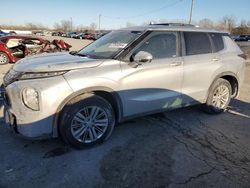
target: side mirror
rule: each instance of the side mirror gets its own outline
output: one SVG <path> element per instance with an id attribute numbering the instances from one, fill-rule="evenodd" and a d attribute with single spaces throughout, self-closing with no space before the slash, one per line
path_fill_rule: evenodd
<path id="1" fill-rule="evenodd" d="M 151 62 L 153 58 L 152 54 L 149 53 L 144 51 L 140 51 L 133 57 L 133 61 L 139 64 L 149 62 Z"/>

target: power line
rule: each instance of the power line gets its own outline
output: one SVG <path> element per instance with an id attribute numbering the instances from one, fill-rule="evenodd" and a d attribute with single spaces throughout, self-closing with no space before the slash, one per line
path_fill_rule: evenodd
<path id="1" fill-rule="evenodd" d="M 147 15 L 152 14 L 154 13 L 170 7 L 175 5 L 183 1 L 184 0 L 178 0 L 170 4 L 164 6 L 160 8 L 156 9 L 140 14 L 132 16 L 126 17 L 114 17 L 103 15 L 101 16 L 103 17 L 111 19 L 122 19 L 126 20 L 127 19 L 131 19 L 139 17 L 142 17 Z"/>

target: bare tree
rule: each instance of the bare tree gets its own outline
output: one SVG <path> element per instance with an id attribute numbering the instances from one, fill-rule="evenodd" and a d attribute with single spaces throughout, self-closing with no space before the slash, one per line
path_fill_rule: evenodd
<path id="1" fill-rule="evenodd" d="M 242 19 L 240 23 L 240 27 L 247 27 L 247 21 L 244 19 Z"/>
<path id="2" fill-rule="evenodd" d="M 71 21 L 69 20 L 61 20 L 61 24 L 62 30 L 66 32 L 66 31 L 70 31 L 71 29 Z"/>
<path id="3" fill-rule="evenodd" d="M 250 29 L 250 19 L 247 23 L 247 27 L 249 27 Z"/>
<path id="4" fill-rule="evenodd" d="M 56 23 L 58 22 L 54 23 L 53 28 L 58 31 L 62 30 L 62 28 L 60 24 L 61 23 Z"/>
<path id="5" fill-rule="evenodd" d="M 28 29 L 35 30 L 37 29 L 37 26 L 35 24 L 31 23 L 26 23 L 25 25 Z"/>
<path id="6" fill-rule="evenodd" d="M 249 34 L 250 32 L 250 28 L 247 21 L 243 19 L 242 19 L 239 26 L 238 27 L 234 27 L 231 32 L 232 34 L 239 35 Z"/>
<path id="7" fill-rule="evenodd" d="M 96 30 L 97 26 L 95 23 L 91 23 L 89 27 L 89 30 L 93 32 Z"/>
<path id="8" fill-rule="evenodd" d="M 235 17 L 231 16 L 225 16 L 224 18 L 223 16 L 221 23 L 220 22 L 220 27 L 224 29 L 229 31 L 230 32 L 231 32 L 233 28 L 234 28 L 236 24 L 236 20 Z"/>
<path id="9" fill-rule="evenodd" d="M 48 28 L 41 24 L 40 24 L 29 22 L 30 23 L 26 23 L 24 27 L 30 30 L 39 30 L 48 29 Z"/>
<path id="10" fill-rule="evenodd" d="M 54 25 L 54 29 L 59 30 L 66 32 L 71 30 L 72 28 L 71 29 L 72 25 L 71 20 L 61 20 L 59 24 L 58 22 L 54 23 L 53 27 Z"/>
<path id="11" fill-rule="evenodd" d="M 213 21 L 207 18 L 205 18 L 199 21 L 199 26 L 206 28 L 213 28 L 214 26 L 214 25 Z"/>
<path id="12" fill-rule="evenodd" d="M 76 26 L 76 31 L 81 32 L 83 32 L 87 30 L 88 28 L 88 27 L 81 24 L 81 25 Z"/>

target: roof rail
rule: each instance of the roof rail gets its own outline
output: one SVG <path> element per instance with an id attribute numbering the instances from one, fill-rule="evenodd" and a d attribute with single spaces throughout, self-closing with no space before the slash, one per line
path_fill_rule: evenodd
<path id="1" fill-rule="evenodd" d="M 184 26 L 195 27 L 195 25 L 183 23 L 151 23 L 148 25 L 155 25 L 170 26 Z"/>

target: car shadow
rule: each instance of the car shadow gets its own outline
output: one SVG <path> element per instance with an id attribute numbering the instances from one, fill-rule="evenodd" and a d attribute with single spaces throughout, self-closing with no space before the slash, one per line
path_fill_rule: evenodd
<path id="1" fill-rule="evenodd" d="M 248 102 L 243 101 L 238 99 L 233 99 L 230 104 L 227 110 L 227 112 L 231 113 L 235 115 L 236 115 L 250 119 L 250 103 Z"/>
<path id="2" fill-rule="evenodd" d="M 0 146 L 3 158 L 3 165 L 0 169 L 7 174 L 12 170 L 17 174 L 27 173 L 31 169 L 37 173 L 32 181 L 41 183 L 41 185 L 48 181 L 48 176 L 55 178 L 58 182 L 60 179 L 54 173 L 56 169 L 60 169 L 60 172 L 65 173 L 69 171 L 73 174 L 81 174 L 81 180 L 79 180 L 82 184 L 87 181 L 93 182 L 104 187 L 113 187 L 114 184 L 124 183 L 124 176 L 130 168 L 133 173 L 127 175 L 126 182 L 141 185 L 140 178 L 144 179 L 146 174 L 148 178 L 147 183 L 151 185 L 154 182 L 166 185 L 170 183 L 170 178 L 174 173 L 172 170 L 176 164 L 181 164 L 182 159 L 190 155 L 186 151 L 185 147 L 195 148 L 193 153 L 217 167 L 225 161 L 221 154 L 225 153 L 234 161 L 240 161 L 240 157 L 231 156 L 232 148 L 237 154 L 242 152 L 246 148 L 238 147 L 235 150 L 236 144 L 231 143 L 228 138 L 231 132 L 236 130 L 228 126 L 223 127 L 228 132 L 217 131 L 218 127 L 219 121 L 231 121 L 230 117 L 234 116 L 241 122 L 250 122 L 248 118 L 250 114 L 250 107 L 249 103 L 238 99 L 233 99 L 227 111 L 219 115 L 214 116 L 201 112 L 202 104 L 194 106 L 130 119 L 122 123 L 118 124 L 109 140 L 99 145 L 79 151 L 64 143 L 60 139 L 30 140 L 25 139 L 11 132 L 2 126 L 4 122 L 2 117 L 0 117 L 0 135 L 1 141 Z M 98 180 L 88 179 L 92 178 L 85 169 L 93 169 L 94 172 L 99 172 L 104 180 L 104 184 Z M 176 104 L 176 99 L 168 101 L 167 107 Z M 211 151 L 216 151 L 217 159 L 212 158 Z M 222 153 L 217 147 L 217 143 L 219 145 L 224 144 Z M 237 125 L 237 129 L 241 129 L 246 123 L 241 125 Z M 190 168 L 194 168 L 189 160 L 188 164 Z M 27 179 L 18 180 L 23 183 L 27 181 Z M 165 178 L 157 178 L 163 174 Z M 138 176 L 133 176 L 135 171 Z M 7 184 L 12 183 L 8 179 Z M 142 167 L 138 169 L 138 165 Z M 11 157 L 7 156 L 11 154 Z"/>

